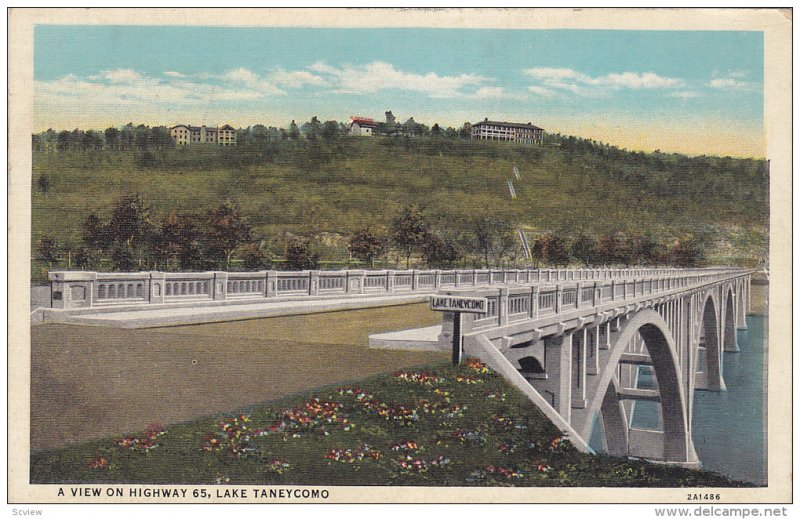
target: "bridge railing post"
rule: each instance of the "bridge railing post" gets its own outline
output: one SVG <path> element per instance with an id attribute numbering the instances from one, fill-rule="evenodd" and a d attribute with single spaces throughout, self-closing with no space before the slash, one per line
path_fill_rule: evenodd
<path id="1" fill-rule="evenodd" d="M 498 309 L 498 321 L 500 326 L 506 326 L 509 322 L 509 288 L 503 287 L 499 288 Z"/>
<path id="2" fill-rule="evenodd" d="M 386 275 L 387 279 L 386 280 L 386 289 L 387 293 L 394 293 L 395 289 L 394 287 L 395 283 L 395 270 L 387 270 Z"/>
<path id="3" fill-rule="evenodd" d="M 148 299 L 151 304 L 159 304 L 164 302 L 165 284 L 165 278 L 166 276 L 164 272 L 150 271 L 150 276 L 147 295 Z"/>
<path id="4" fill-rule="evenodd" d="M 595 307 L 597 306 L 601 298 L 601 294 L 599 293 L 600 289 L 598 287 L 598 282 L 594 280 L 593 287 L 593 295 L 592 306 Z"/>
<path id="5" fill-rule="evenodd" d="M 560 314 L 561 310 L 562 302 L 562 287 L 561 283 L 556 284 L 555 301 L 555 314 Z"/>
<path id="6" fill-rule="evenodd" d="M 222 271 L 214 271 L 213 274 L 213 300 L 227 300 L 227 288 L 228 272 Z"/>
<path id="7" fill-rule="evenodd" d="M 312 296 L 318 295 L 319 285 L 319 271 L 309 271 L 309 285 L 308 287 L 309 291 L 309 295 Z"/>
<path id="8" fill-rule="evenodd" d="M 614 301 L 616 298 L 616 290 L 615 286 L 616 284 L 616 280 L 612 278 L 611 281 L 611 301 Z"/>
<path id="9" fill-rule="evenodd" d="M 531 289 L 531 299 L 529 307 L 530 309 L 530 317 L 534 319 L 538 318 L 539 310 L 539 287 L 534 285 Z"/>
<path id="10" fill-rule="evenodd" d="M 581 307 L 583 302 L 582 299 L 582 290 L 583 284 L 580 280 L 576 284 L 576 290 L 575 301 L 576 309 L 582 308 Z"/>
<path id="11" fill-rule="evenodd" d="M 264 296 L 267 298 L 276 297 L 277 293 L 277 272 L 273 270 L 265 271 L 265 289 Z"/>

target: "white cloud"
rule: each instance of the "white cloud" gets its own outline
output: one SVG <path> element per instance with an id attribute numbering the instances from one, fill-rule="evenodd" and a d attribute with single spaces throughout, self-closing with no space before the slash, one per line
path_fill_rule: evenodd
<path id="1" fill-rule="evenodd" d="M 472 74 L 463 74 L 451 76 L 441 76 L 433 72 L 422 74 L 398 70 L 390 63 L 376 61 L 363 65 L 347 65 L 335 67 L 319 61 L 307 68 L 325 76 L 325 81 L 332 86 L 334 93 L 357 94 L 373 94 L 383 90 L 403 90 L 421 93 L 433 98 L 473 97 L 477 95 L 476 87 L 489 81 L 486 77 Z"/>
<path id="2" fill-rule="evenodd" d="M 733 91 L 758 91 L 762 87 L 758 83 L 748 80 L 749 73 L 741 70 L 731 70 L 725 74 L 721 74 L 716 71 L 712 74 L 712 79 L 705 85 L 713 89 Z"/>
<path id="3" fill-rule="evenodd" d="M 164 75 L 171 77 L 181 78 L 186 77 L 185 75 L 179 72 L 175 71 L 166 71 L 165 70 Z"/>
<path id="4" fill-rule="evenodd" d="M 671 97 L 683 99 L 689 99 L 698 97 L 700 93 L 693 91 L 678 91 L 667 94 L 670 98 Z"/>
<path id="5" fill-rule="evenodd" d="M 683 84 L 682 80 L 674 78 L 663 77 L 653 73 L 643 73 L 625 72 L 623 73 L 612 73 L 602 77 L 592 80 L 592 84 L 615 86 L 620 88 L 647 89 L 674 88 Z"/>
<path id="6" fill-rule="evenodd" d="M 569 68 L 537 67 L 525 70 L 525 74 L 540 82 L 528 89 L 538 95 L 553 97 L 557 92 L 568 93 L 583 96 L 600 96 L 624 89 L 642 90 L 678 88 L 685 85 L 682 79 L 661 76 L 651 72 L 632 72 L 610 73 L 606 75 L 593 77 Z"/>
<path id="7" fill-rule="evenodd" d="M 89 79 L 96 80 L 106 80 L 115 83 L 128 83 L 142 80 L 142 75 L 132 69 L 115 69 L 117 70 L 104 71 L 97 75 L 88 77 Z"/>
<path id="8" fill-rule="evenodd" d="M 526 70 L 527 74 L 533 77 L 538 78 L 554 80 L 561 80 L 571 78 L 576 78 L 580 77 L 587 78 L 589 77 L 568 68 L 558 68 L 536 67 Z"/>
<path id="9" fill-rule="evenodd" d="M 523 95 L 511 93 L 501 87 L 491 86 L 489 87 L 484 87 L 480 88 L 472 94 L 466 94 L 466 97 L 477 99 L 524 99 Z"/>
<path id="10" fill-rule="evenodd" d="M 238 68 L 229 71 L 222 75 L 224 79 L 235 82 L 252 83 L 258 81 L 259 79 L 258 75 L 251 71 L 247 69 L 243 68 Z"/>
<path id="11" fill-rule="evenodd" d="M 729 90 L 756 90 L 758 86 L 753 83 L 745 81 L 741 81 L 731 77 L 726 78 L 716 78 L 711 80 L 708 84 L 711 88 Z"/>
<path id="12" fill-rule="evenodd" d="M 154 105 L 166 105 L 171 108 L 183 105 L 207 105 L 217 101 L 234 101 L 257 100 L 268 95 L 279 95 L 283 93 L 273 85 L 262 80 L 245 69 L 235 69 L 212 80 L 200 80 L 179 74 L 165 74 L 166 78 L 158 78 L 144 75 L 129 69 L 120 69 L 105 72 L 82 79 L 71 73 L 53 81 L 36 81 L 34 96 L 37 102 L 52 105 L 88 106 L 101 105 L 113 106 L 134 105 L 149 109 Z"/>
<path id="13" fill-rule="evenodd" d="M 269 80 L 276 84 L 291 87 L 300 87 L 307 84 L 309 85 L 322 86 L 327 84 L 323 78 L 307 71 L 287 71 L 279 68 L 268 75 Z"/>

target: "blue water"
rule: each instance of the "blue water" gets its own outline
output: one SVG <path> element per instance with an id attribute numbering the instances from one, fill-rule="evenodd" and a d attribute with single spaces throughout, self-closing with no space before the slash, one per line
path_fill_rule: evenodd
<path id="1" fill-rule="evenodd" d="M 766 363 L 765 328 L 768 319 L 763 316 L 747 316 L 747 330 L 737 330 L 737 341 L 741 351 L 723 353 L 723 377 L 728 390 L 723 392 L 694 391 L 693 438 L 696 452 L 704 469 L 722 473 L 734 479 L 762 485 L 767 485 L 766 444 Z M 632 425 L 647 429 L 660 429 L 660 404 L 655 402 L 637 401 L 632 414 Z M 599 451 L 602 444 L 601 431 L 596 422 L 589 445 Z M 639 372 L 638 387 L 652 387 L 653 377 L 645 370 Z"/>
<path id="2" fill-rule="evenodd" d="M 766 405 L 767 399 L 765 329 L 767 317 L 747 316 L 747 330 L 737 330 L 737 340 L 741 351 L 736 353 L 724 353 L 723 364 L 723 377 L 728 390 L 723 392 L 696 391 L 694 397 L 693 438 L 696 451 L 705 469 L 716 471 L 736 479 L 763 485 L 767 485 L 766 444 Z"/>

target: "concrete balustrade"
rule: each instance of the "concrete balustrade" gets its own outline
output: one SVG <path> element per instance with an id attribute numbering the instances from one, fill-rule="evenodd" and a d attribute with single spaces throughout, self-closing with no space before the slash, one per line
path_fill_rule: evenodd
<path id="1" fill-rule="evenodd" d="M 464 288 L 481 286 L 568 283 L 564 289 L 556 289 L 557 295 L 551 298 L 545 288 L 534 305 L 527 301 L 528 308 L 554 309 L 557 313 L 562 306 L 573 308 L 586 304 L 595 304 L 596 292 L 600 290 L 600 297 L 625 298 L 645 291 L 643 276 L 650 281 L 647 290 L 651 293 L 664 287 L 683 286 L 713 273 L 714 269 L 693 270 L 671 269 L 542 269 L 435 270 L 348 270 L 336 271 L 172 272 L 102 273 L 87 271 L 53 271 L 48 274 L 51 285 L 51 307 L 64 309 L 117 306 L 164 304 L 179 302 L 249 300 L 370 294 L 432 293 L 444 288 Z M 593 284 L 587 281 L 578 289 L 576 285 L 584 280 L 597 280 Z"/>

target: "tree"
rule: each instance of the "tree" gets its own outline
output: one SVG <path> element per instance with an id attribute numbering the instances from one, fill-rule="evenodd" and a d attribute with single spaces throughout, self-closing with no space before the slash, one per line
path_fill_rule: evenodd
<path id="1" fill-rule="evenodd" d="M 563 237 L 553 233 L 549 233 L 541 238 L 542 246 L 542 255 L 547 262 L 555 266 L 561 265 L 566 266 L 569 262 L 569 247 Z"/>
<path id="2" fill-rule="evenodd" d="M 340 138 L 342 134 L 340 130 L 340 126 L 338 122 L 333 120 L 329 120 L 324 123 L 322 127 L 321 134 L 323 139 L 327 142 L 331 142 L 336 140 Z"/>
<path id="3" fill-rule="evenodd" d="M 83 270 L 84 269 L 91 268 L 97 264 L 98 259 L 95 252 L 84 246 L 78 246 L 73 248 L 70 252 L 73 264 L 78 268 Z"/>
<path id="4" fill-rule="evenodd" d="M 483 255 L 485 268 L 489 268 L 490 264 L 490 256 L 494 257 L 495 261 L 498 263 L 515 244 L 514 227 L 513 221 L 509 218 L 493 214 L 484 214 L 472 220 L 472 229 L 475 241 L 474 243 L 476 252 Z"/>
<path id="5" fill-rule="evenodd" d="M 72 141 L 72 136 L 70 132 L 66 130 L 62 130 L 57 137 L 57 150 L 60 152 L 64 152 L 71 148 Z"/>
<path id="6" fill-rule="evenodd" d="M 297 140 L 300 136 L 300 132 L 298 127 L 294 120 L 292 120 L 289 127 L 288 134 L 289 139 L 293 140 Z"/>
<path id="7" fill-rule="evenodd" d="M 704 251 L 694 236 L 688 236 L 675 240 L 667 254 L 668 261 L 675 266 L 687 268 L 702 266 L 705 261 Z"/>
<path id="8" fill-rule="evenodd" d="M 449 268 L 457 265 L 463 256 L 463 252 L 460 248 L 455 240 L 444 237 L 436 233 L 428 233 L 422 247 L 422 255 L 427 265 L 432 268 Z"/>
<path id="9" fill-rule="evenodd" d="M 310 251 L 306 240 L 298 239 L 294 239 L 287 244 L 285 252 L 286 266 L 289 270 L 310 270 L 318 268 L 319 262 L 319 255 Z"/>
<path id="10" fill-rule="evenodd" d="M 190 270 L 203 267 L 205 262 L 205 254 L 200 244 L 200 234 L 195 217 L 188 215 L 182 215 L 171 213 L 161 221 L 157 231 L 153 237 L 153 249 L 158 260 L 163 264 L 165 269 L 170 269 L 170 261 L 177 261 L 181 270 Z"/>
<path id="11" fill-rule="evenodd" d="M 661 262 L 664 255 L 663 247 L 651 234 L 647 233 L 642 235 L 637 235 L 630 237 L 628 248 L 629 249 L 632 263 L 646 265 L 655 265 Z"/>
<path id="12" fill-rule="evenodd" d="M 393 243 L 402 250 L 405 255 L 406 261 L 406 269 L 410 268 L 410 257 L 413 251 L 422 246 L 428 233 L 428 227 L 419 210 L 416 206 L 411 205 L 406 207 L 393 219 L 391 227 L 391 238 Z"/>
<path id="13" fill-rule="evenodd" d="M 543 243 L 541 239 L 537 237 L 531 246 L 531 254 L 534 261 L 534 267 L 539 268 L 540 263 L 544 261 Z"/>
<path id="14" fill-rule="evenodd" d="M 37 188 L 41 194 L 45 194 L 49 191 L 50 184 L 49 178 L 43 174 L 38 177 L 37 182 Z"/>
<path id="15" fill-rule="evenodd" d="M 597 243 L 597 254 L 598 260 L 607 265 L 620 264 L 629 264 L 631 258 L 628 239 L 625 234 L 620 231 L 602 234 Z"/>
<path id="16" fill-rule="evenodd" d="M 52 268 L 53 264 L 58 261 L 61 248 L 53 238 L 49 236 L 44 236 L 37 241 L 35 249 L 35 256 L 37 260 L 43 261 L 48 264 L 48 268 Z"/>
<path id="17" fill-rule="evenodd" d="M 226 269 L 230 268 L 231 257 L 239 246 L 251 240 L 251 227 L 246 218 L 242 216 L 239 207 L 230 200 L 226 200 L 217 208 L 206 212 L 204 226 L 204 240 L 206 244 L 206 249 L 210 257 L 219 261 L 225 259 Z"/>
<path id="18" fill-rule="evenodd" d="M 320 137 L 322 126 L 320 122 L 316 116 L 313 116 L 310 122 L 304 123 L 300 129 L 301 133 L 309 140 L 314 141 Z"/>
<path id="19" fill-rule="evenodd" d="M 90 212 L 82 226 L 82 240 L 87 248 L 95 250 L 104 250 L 109 247 L 110 243 L 108 239 L 107 229 L 98 216 L 94 212 Z"/>
<path id="20" fill-rule="evenodd" d="M 150 219 L 150 208 L 137 193 L 123 195 L 114 202 L 111 216 L 105 232 L 108 240 L 112 245 L 112 260 L 116 268 L 131 268 L 133 259 L 138 257 L 138 265 L 142 265 L 143 246 L 148 240 L 153 229 Z M 113 259 L 118 257 L 119 264 Z"/>
<path id="21" fill-rule="evenodd" d="M 374 260 L 385 254 L 387 250 L 387 238 L 383 235 L 376 232 L 369 228 L 365 228 L 354 233 L 350 238 L 348 242 L 348 249 L 351 254 L 360 260 L 370 265 L 370 268 L 374 268 Z"/>
<path id="22" fill-rule="evenodd" d="M 571 256 L 582 262 L 586 266 L 595 265 L 597 262 L 597 244 L 594 238 L 582 233 L 580 233 L 573 243 L 571 249 Z"/>
<path id="23" fill-rule="evenodd" d="M 270 267 L 271 259 L 261 248 L 258 243 L 247 243 L 239 249 L 239 255 L 243 261 L 245 268 L 251 270 L 257 270 Z"/>
<path id="24" fill-rule="evenodd" d="M 120 133 L 118 129 L 114 127 L 108 127 L 104 132 L 105 139 L 106 145 L 108 149 L 113 150 L 118 148 L 118 144 Z"/>

